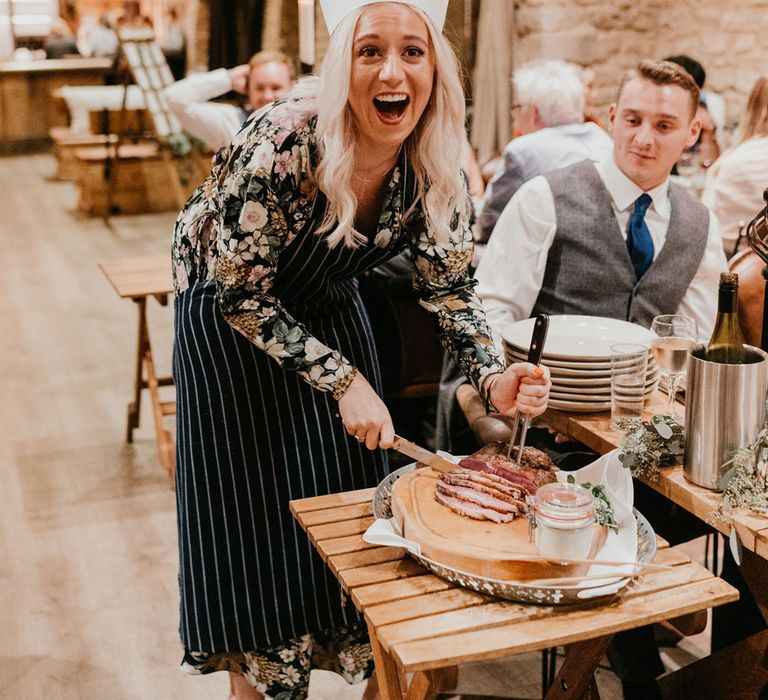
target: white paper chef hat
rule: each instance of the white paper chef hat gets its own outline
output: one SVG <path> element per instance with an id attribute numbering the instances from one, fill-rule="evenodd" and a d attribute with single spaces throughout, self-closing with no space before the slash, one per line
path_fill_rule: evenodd
<path id="1" fill-rule="evenodd" d="M 364 6 L 384 1 L 393 1 L 412 6 L 421 10 L 431 18 L 438 28 L 442 30 L 445 20 L 447 10 L 448 0 L 319 0 L 329 33 L 332 33 L 340 21 L 351 11 Z"/>

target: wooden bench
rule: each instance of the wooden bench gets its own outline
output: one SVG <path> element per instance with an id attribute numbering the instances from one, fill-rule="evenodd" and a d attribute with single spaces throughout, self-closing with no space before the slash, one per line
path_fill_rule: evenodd
<path id="1" fill-rule="evenodd" d="M 372 521 L 371 489 L 291 501 L 290 510 L 341 585 L 343 591 L 366 617 L 382 699 L 433 700 L 438 692 L 455 687 L 457 665 L 566 646 L 566 658 L 546 696 L 547 700 L 570 698 L 595 697 L 594 672 L 615 633 L 737 600 L 738 591 L 661 540 L 655 562 L 670 568 L 642 573 L 619 595 L 601 603 L 569 606 L 532 605 L 500 600 L 465 589 L 430 573 L 398 548 L 369 545 L 361 537 Z M 415 674 L 406 688 L 405 673 Z"/>
<path id="2" fill-rule="evenodd" d="M 78 166 L 75 151 L 87 147 L 113 145 L 117 143 L 117 138 L 114 134 L 104 135 L 75 131 L 67 127 L 54 127 L 49 131 L 53 144 L 53 150 L 57 165 L 55 179 L 65 181 L 78 180 Z"/>
<path id="3" fill-rule="evenodd" d="M 179 210 L 186 196 L 177 188 L 178 179 L 171 176 L 168 159 L 156 143 L 140 143 L 136 144 L 121 144 L 118 152 L 114 147 L 96 146 L 75 149 L 77 176 L 80 192 L 77 209 L 86 216 L 108 216 L 112 214 L 132 214 Z"/>
<path id="4" fill-rule="evenodd" d="M 133 442 L 133 431 L 139 426 L 142 389 L 147 389 L 150 394 L 157 440 L 159 461 L 173 479 L 175 471 L 175 448 L 173 436 L 164 426 L 164 417 L 176 414 L 176 401 L 161 401 L 159 387 L 173 384 L 172 377 L 157 377 L 146 317 L 146 303 L 148 297 L 154 297 L 160 305 L 165 306 L 173 289 L 171 270 L 170 254 L 164 254 L 106 260 L 99 263 L 100 268 L 121 298 L 129 298 L 137 305 L 138 325 L 133 399 L 128 406 L 126 441 Z"/>

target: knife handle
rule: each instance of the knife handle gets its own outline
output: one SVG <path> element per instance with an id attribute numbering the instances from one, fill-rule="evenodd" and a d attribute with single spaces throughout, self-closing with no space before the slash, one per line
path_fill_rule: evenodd
<path id="1" fill-rule="evenodd" d="M 540 363 L 544 345 L 546 340 L 549 323 L 549 316 L 546 314 L 540 314 L 536 316 L 528 357 L 528 362 L 538 366 Z"/>

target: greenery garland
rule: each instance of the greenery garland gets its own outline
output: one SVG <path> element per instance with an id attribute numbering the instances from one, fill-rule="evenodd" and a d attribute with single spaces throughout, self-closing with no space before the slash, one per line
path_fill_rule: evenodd
<path id="1" fill-rule="evenodd" d="M 728 468 L 721 479 L 720 485 L 723 495 L 720 506 L 710 514 L 710 521 L 729 520 L 733 511 L 740 509 L 748 509 L 768 516 L 768 428 L 763 428 L 753 444 L 737 451 L 731 459 L 723 465 L 723 469 Z M 656 480 L 662 468 L 680 463 L 683 457 L 685 436 L 684 427 L 671 417 L 656 415 L 625 436 L 618 457 L 624 467 L 630 469 L 633 476 L 641 476 Z"/>
<path id="2" fill-rule="evenodd" d="M 621 446 L 618 457 L 624 467 L 630 469 L 633 476 L 643 476 L 654 480 L 658 479 L 660 469 L 680 463 L 683 455 L 685 438 L 684 427 L 671 416 L 655 415 L 648 421 L 644 421 L 634 430 L 626 434 Z"/>
<path id="3" fill-rule="evenodd" d="M 764 428 L 760 433 L 753 444 L 736 452 L 733 458 L 723 466 L 731 465 L 721 479 L 720 487 L 723 491 L 722 501 L 718 509 L 710 515 L 713 520 L 729 520 L 732 511 L 742 508 L 747 508 L 759 513 L 768 515 L 768 429 Z"/>

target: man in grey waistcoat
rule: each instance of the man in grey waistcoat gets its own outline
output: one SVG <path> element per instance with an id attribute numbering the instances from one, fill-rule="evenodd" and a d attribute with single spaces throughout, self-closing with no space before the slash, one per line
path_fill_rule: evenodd
<path id="1" fill-rule="evenodd" d="M 478 289 L 492 326 L 498 331 L 505 325 L 538 313 L 597 315 L 626 320 L 649 326 L 654 315 L 678 313 L 696 318 L 702 338 L 710 335 L 716 314 L 718 273 L 728 269 L 716 221 L 706 208 L 668 178 L 683 149 L 695 142 L 701 125 L 695 117 L 699 89 L 684 69 L 667 62 L 644 61 L 623 77 L 617 101 L 608 112 L 614 140 L 612 156 L 596 164 L 584 161 L 529 181 L 521 187 L 501 214 L 477 273 Z"/>
<path id="2" fill-rule="evenodd" d="M 478 291 L 497 338 L 505 325 L 540 313 L 608 316 L 649 326 L 656 314 L 679 313 L 696 318 L 702 339 L 710 336 L 716 313 L 719 273 L 728 269 L 716 220 L 703 205 L 668 179 L 683 149 L 696 141 L 701 126 L 695 116 L 699 98 L 698 87 L 687 72 L 673 63 L 644 61 L 625 75 L 609 114 L 613 135 L 613 154 L 594 165 L 589 159 L 529 180 L 520 187 L 501 213 L 476 274 Z M 441 384 L 435 446 L 457 453 L 471 451 L 473 440 L 455 400 L 471 389 L 446 366 Z"/>
<path id="3" fill-rule="evenodd" d="M 728 269 L 716 220 L 706 208 L 668 178 L 683 149 L 696 142 L 701 125 L 696 116 L 700 91 L 689 74 L 673 63 L 644 61 L 624 76 L 609 115 L 614 141 L 612 156 L 596 164 L 585 161 L 533 179 L 521 187 L 501 214 L 477 272 L 478 290 L 491 324 L 498 335 L 504 325 L 539 313 L 607 316 L 650 326 L 654 315 L 679 313 L 696 318 L 701 338 L 709 338 L 716 314 L 719 273 Z M 654 678 L 664 671 L 649 627 L 616 636 L 608 655 L 622 681 L 625 698 L 658 698 Z M 687 514 L 670 510 L 670 502 L 637 484 L 634 502 L 664 537 L 678 543 L 698 534 L 703 524 Z"/>

